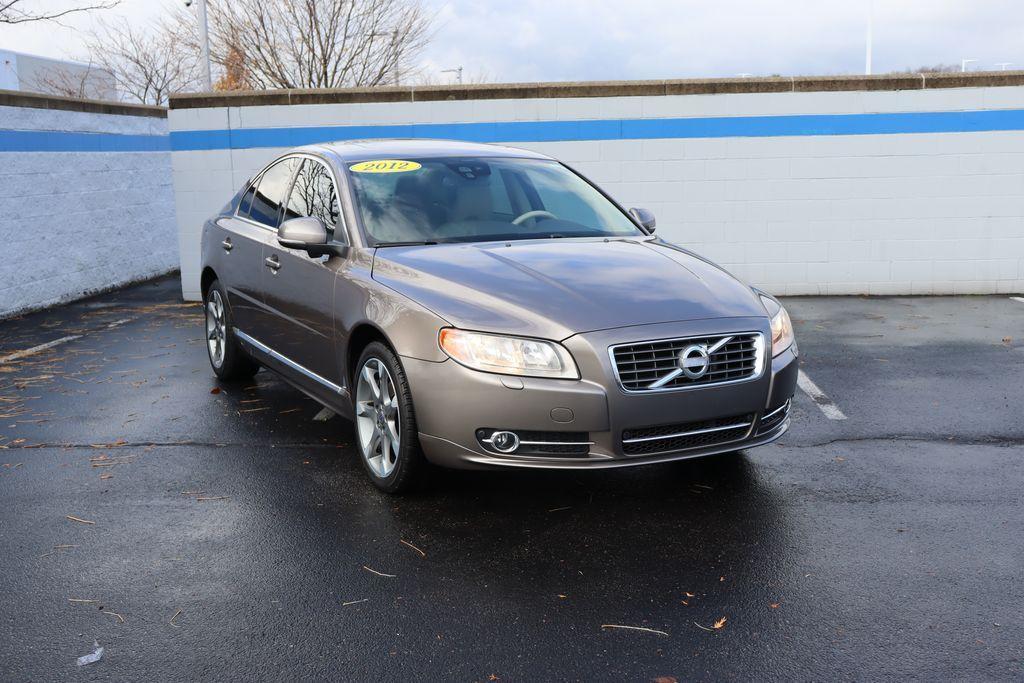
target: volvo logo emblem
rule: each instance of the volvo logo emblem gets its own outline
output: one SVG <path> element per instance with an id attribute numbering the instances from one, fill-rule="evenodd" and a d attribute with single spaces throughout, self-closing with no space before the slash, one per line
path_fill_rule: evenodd
<path id="1" fill-rule="evenodd" d="M 691 379 L 699 379 L 707 373 L 710 364 L 708 351 L 705 345 L 694 344 L 685 348 L 679 355 L 678 360 L 678 364 L 684 375 Z"/>

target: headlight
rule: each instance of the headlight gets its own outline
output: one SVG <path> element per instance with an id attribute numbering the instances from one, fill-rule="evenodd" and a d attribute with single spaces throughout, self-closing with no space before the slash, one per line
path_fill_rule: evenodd
<path id="1" fill-rule="evenodd" d="M 439 346 L 446 354 L 461 364 L 480 371 L 512 375 L 578 379 L 579 374 L 574 361 L 568 351 L 557 343 L 535 339 L 503 336 L 467 331 L 451 328 L 443 328 L 439 334 Z"/>
<path id="2" fill-rule="evenodd" d="M 786 311 L 779 302 L 774 299 L 761 295 L 760 297 L 770 317 L 770 322 L 772 338 L 772 358 L 778 355 L 794 344 L 794 335 L 791 321 Z"/>

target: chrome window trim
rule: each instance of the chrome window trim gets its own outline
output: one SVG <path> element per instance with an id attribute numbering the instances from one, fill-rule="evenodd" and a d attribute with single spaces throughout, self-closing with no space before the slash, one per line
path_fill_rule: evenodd
<path id="1" fill-rule="evenodd" d="M 332 229 L 332 233 L 336 235 L 339 228 L 344 236 L 344 242 L 336 239 L 331 240 L 347 246 L 352 246 L 351 236 L 348 229 L 347 221 L 345 220 L 338 179 L 331 164 L 324 159 L 313 154 L 307 153 L 298 153 L 289 156 L 296 158 L 308 159 L 318 163 L 326 168 L 334 185 L 335 193 L 335 199 L 338 205 L 339 220 Z M 289 185 L 288 194 L 285 199 L 287 201 L 290 197 L 297 174 L 293 176 L 292 181 Z M 301 164 L 298 170 L 301 170 Z"/>
<path id="2" fill-rule="evenodd" d="M 259 350 L 307 377 L 323 385 L 339 394 L 343 394 L 347 393 L 344 388 L 317 374 L 252 337 L 239 329 L 235 328 L 234 333 L 243 341 L 250 344 Z"/>
<path id="3" fill-rule="evenodd" d="M 666 392 L 688 391 L 718 387 L 758 380 L 766 373 L 766 362 L 765 336 L 761 331 L 752 330 L 735 332 L 702 334 L 679 337 L 672 337 L 619 343 L 608 347 L 608 355 L 613 374 L 620 391 L 627 394 L 642 394 Z M 642 344 L 653 344 L 667 342 L 683 342 L 695 339 L 705 339 L 711 337 L 743 336 L 750 335 L 757 337 L 755 366 L 756 372 L 749 377 L 718 382 L 712 382 L 680 387 L 665 387 L 637 389 L 627 389 L 622 382 L 615 357 L 615 349 Z"/>
<path id="4" fill-rule="evenodd" d="M 266 165 L 257 173 L 252 178 L 245 186 L 242 196 L 261 179 L 267 170 L 281 162 L 300 156 L 296 154 L 287 154 L 275 159 Z M 240 216 L 238 213 L 238 205 L 236 207 L 233 217 L 268 230 L 276 232 L 277 228 L 253 220 L 246 216 Z M 289 179 L 285 199 L 289 196 L 294 179 L 294 171 Z"/>
<path id="5" fill-rule="evenodd" d="M 261 179 L 263 174 L 272 166 L 287 159 L 310 159 L 323 165 L 329 173 L 335 188 L 336 200 L 338 204 L 339 220 L 332 231 L 336 236 L 339 227 L 346 240 L 342 241 L 335 239 L 334 241 L 349 247 L 353 245 L 349 228 L 344 215 L 344 205 L 342 201 L 338 177 L 332 165 L 325 159 L 310 153 L 289 153 L 275 159 L 259 170 L 247 183 L 243 191 L 242 196 L 255 184 Z M 277 232 L 277 228 L 253 220 L 247 216 L 241 216 L 238 212 L 238 205 L 231 217 L 272 232 Z M 289 199 L 293 187 L 296 174 L 293 174 L 289 181 L 285 202 Z"/>

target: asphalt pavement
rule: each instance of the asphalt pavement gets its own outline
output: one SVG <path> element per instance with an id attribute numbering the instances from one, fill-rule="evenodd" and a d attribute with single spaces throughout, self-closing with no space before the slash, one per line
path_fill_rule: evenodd
<path id="1" fill-rule="evenodd" d="M 220 384 L 206 364 L 199 305 L 182 303 L 176 280 L 168 278 L 0 324 L 0 677 L 4 680 L 382 680 L 467 681 L 614 680 L 1022 680 L 1024 672 L 1024 305 L 1006 296 L 943 298 L 797 298 L 786 301 L 796 326 L 805 377 L 825 398 L 797 391 L 791 432 L 775 444 L 739 454 L 654 466 L 590 472 L 433 472 L 427 490 L 399 499 L 376 492 L 361 470 L 347 421 L 314 421 L 321 407 L 266 371 L 241 384 Z M 94 642 L 105 648 L 99 661 L 79 667 L 75 659 L 94 651 Z"/>

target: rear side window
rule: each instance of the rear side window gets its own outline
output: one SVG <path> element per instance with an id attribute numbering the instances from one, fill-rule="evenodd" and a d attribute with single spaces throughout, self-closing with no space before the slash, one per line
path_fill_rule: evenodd
<path id="1" fill-rule="evenodd" d="M 237 213 L 241 216 L 248 216 L 251 208 L 252 200 L 256 190 L 256 181 L 253 184 L 249 186 L 239 202 Z"/>
<path id="2" fill-rule="evenodd" d="M 329 231 L 333 231 L 340 216 L 339 202 L 332 176 L 324 164 L 310 159 L 305 159 L 296 177 L 289 199 L 285 214 L 285 219 L 310 216 L 319 218 Z"/>
<path id="3" fill-rule="evenodd" d="M 252 220 L 273 228 L 277 227 L 281 208 L 293 173 L 299 162 L 297 158 L 289 158 L 281 161 L 267 169 L 257 184 L 255 193 L 251 201 L 249 216 Z"/>

